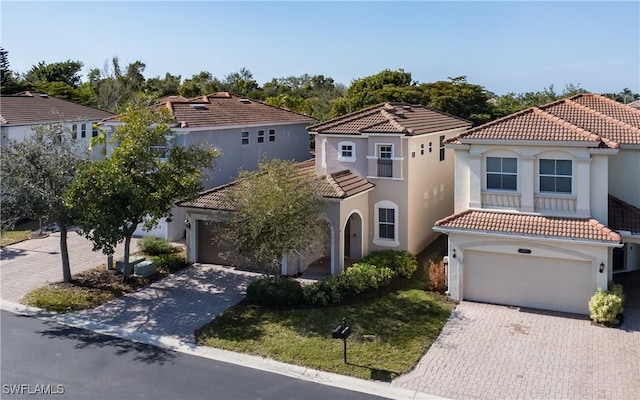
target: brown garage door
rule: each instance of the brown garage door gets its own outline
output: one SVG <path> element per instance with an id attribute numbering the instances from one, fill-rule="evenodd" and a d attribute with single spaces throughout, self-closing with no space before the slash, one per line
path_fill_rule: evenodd
<path id="1" fill-rule="evenodd" d="M 219 237 L 221 229 L 221 225 L 219 222 L 198 220 L 196 233 L 197 239 L 197 262 L 202 263 L 207 263 L 225 265 L 232 265 L 232 262 L 228 258 L 223 244 Z"/>

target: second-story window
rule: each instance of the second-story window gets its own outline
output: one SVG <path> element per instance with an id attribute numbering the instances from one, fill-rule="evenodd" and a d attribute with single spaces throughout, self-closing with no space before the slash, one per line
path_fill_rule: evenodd
<path id="1" fill-rule="evenodd" d="M 259 143 L 263 143 L 265 138 L 265 132 L 264 130 L 260 130 L 258 131 L 257 142 Z"/>
<path id="2" fill-rule="evenodd" d="M 98 133 L 98 129 L 97 126 L 92 124 L 92 137 L 97 137 L 99 132 Z"/>
<path id="3" fill-rule="evenodd" d="M 274 142 L 276 138 L 275 133 L 275 129 L 270 129 L 269 132 L 269 142 Z"/>
<path id="4" fill-rule="evenodd" d="M 486 162 L 486 186 L 488 190 L 504 190 L 517 191 L 517 158 L 497 157 L 487 157 Z"/>
<path id="5" fill-rule="evenodd" d="M 540 192 L 569 194 L 572 193 L 572 160 L 539 159 L 539 188 Z"/>
<path id="6" fill-rule="evenodd" d="M 445 159 L 445 147 L 444 142 L 445 136 L 443 135 L 441 135 L 439 139 L 440 153 L 440 161 L 444 161 Z"/>
<path id="7" fill-rule="evenodd" d="M 150 150 L 151 154 L 162 161 L 166 161 L 168 157 L 168 147 L 166 146 L 150 146 Z"/>
<path id="8" fill-rule="evenodd" d="M 393 177 L 393 163 L 392 158 L 393 150 L 393 146 L 389 145 L 378 145 L 378 177 Z"/>
<path id="9" fill-rule="evenodd" d="M 346 141 L 342 141 L 344 142 L 339 142 L 338 147 L 338 161 L 345 162 L 356 162 L 356 156 L 355 149 L 356 151 L 356 146 L 354 142 Z"/>
<path id="10" fill-rule="evenodd" d="M 77 124 L 73 124 L 71 130 L 72 139 L 74 139 L 74 141 L 77 137 Z"/>
<path id="11" fill-rule="evenodd" d="M 81 138 L 86 138 L 86 124 L 82 123 L 84 124 L 81 124 Z"/>
<path id="12" fill-rule="evenodd" d="M 248 145 L 249 143 L 249 132 L 247 131 L 243 131 L 241 134 L 241 141 L 242 145 Z"/>

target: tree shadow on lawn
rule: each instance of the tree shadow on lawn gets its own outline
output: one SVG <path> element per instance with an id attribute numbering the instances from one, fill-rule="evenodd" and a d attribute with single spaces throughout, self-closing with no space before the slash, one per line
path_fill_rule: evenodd
<path id="1" fill-rule="evenodd" d="M 167 362 L 173 363 L 173 360 L 176 356 L 173 352 L 151 345 L 126 340 L 110 336 L 103 334 L 99 334 L 88 330 L 60 325 L 50 322 L 45 322 L 45 324 L 50 325 L 50 329 L 37 332 L 41 335 L 51 339 L 79 341 L 73 348 L 80 349 L 103 348 L 112 348 L 115 355 L 120 356 L 127 354 L 133 354 L 133 361 L 149 364 L 158 363 L 162 365 Z"/>
<path id="2" fill-rule="evenodd" d="M 386 382 L 390 382 L 401 374 L 400 372 L 391 371 L 387 370 L 374 368 L 370 366 L 365 365 L 361 365 L 349 362 L 345 364 L 355 367 L 366 369 L 370 370 L 370 379 L 380 381 Z"/>

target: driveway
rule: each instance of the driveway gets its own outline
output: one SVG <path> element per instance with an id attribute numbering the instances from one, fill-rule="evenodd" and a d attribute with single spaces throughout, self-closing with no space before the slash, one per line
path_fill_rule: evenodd
<path id="1" fill-rule="evenodd" d="M 38 239 L 32 239 L 4 247 L 0 253 L 0 298 L 18 303 L 23 296 L 32 290 L 48 283 L 60 282 L 63 278 L 60 251 L 60 233 L 52 233 L 49 237 Z M 71 273 L 75 274 L 106 263 L 106 256 L 100 252 L 94 252 L 90 241 L 74 232 L 69 232 L 67 240 L 70 261 Z M 121 246 L 116 249 L 115 258 L 119 259 L 123 256 Z M 137 239 L 133 238 L 131 244 L 132 251 L 137 251 Z"/>
<path id="2" fill-rule="evenodd" d="M 452 313 L 441 334 L 413 371 L 394 380 L 392 384 L 405 388 L 456 399 L 558 399 L 636 399 L 640 391 L 640 279 L 632 279 L 632 285 L 625 285 L 627 300 L 625 308 L 625 321 L 620 329 L 604 328 L 592 325 L 587 317 L 519 308 L 467 302 L 461 302 Z"/>
<path id="3" fill-rule="evenodd" d="M 168 336 L 190 344 L 195 342 L 194 331 L 210 321 L 243 298 L 247 285 L 263 275 L 256 273 L 236 270 L 232 268 L 206 264 L 196 264 L 140 290 L 93 309 L 70 313 L 69 315 L 99 323 L 161 336 Z"/>

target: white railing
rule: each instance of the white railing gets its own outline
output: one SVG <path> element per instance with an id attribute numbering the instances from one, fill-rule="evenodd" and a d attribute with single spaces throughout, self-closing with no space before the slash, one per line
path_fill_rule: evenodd
<path id="1" fill-rule="evenodd" d="M 521 205 L 521 195 L 516 193 L 485 192 L 483 192 L 481 198 L 483 208 L 501 208 L 520 209 Z"/>

